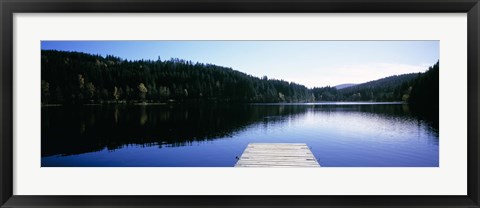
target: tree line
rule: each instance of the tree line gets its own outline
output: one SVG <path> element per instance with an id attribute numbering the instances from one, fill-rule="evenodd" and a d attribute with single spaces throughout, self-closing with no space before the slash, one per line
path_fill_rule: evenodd
<path id="1" fill-rule="evenodd" d="M 312 91 L 316 97 L 323 101 L 362 101 L 385 102 L 403 101 L 407 102 L 412 89 L 414 81 L 422 74 L 420 73 L 412 73 L 410 74 L 396 75 L 360 84 L 345 88 L 339 89 L 332 87 L 313 88 Z"/>
<path id="2" fill-rule="evenodd" d="M 105 57 L 77 52 L 70 52 L 51 50 L 41 50 L 41 93 L 42 104 L 72 104 L 105 103 L 169 102 L 208 101 L 229 102 L 307 102 L 330 101 L 401 101 L 415 103 L 426 103 L 430 92 L 438 91 L 438 62 L 425 73 L 417 73 L 393 76 L 338 90 L 334 87 L 328 86 L 309 89 L 303 85 L 283 80 L 272 79 L 265 76 L 260 78 L 225 67 L 177 59 L 163 60 L 160 57 L 156 60 L 127 60 L 109 55 Z"/>

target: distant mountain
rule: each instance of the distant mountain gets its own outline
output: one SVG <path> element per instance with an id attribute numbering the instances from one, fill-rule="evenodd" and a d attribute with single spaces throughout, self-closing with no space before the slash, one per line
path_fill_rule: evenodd
<path id="1" fill-rule="evenodd" d="M 358 84 L 348 83 L 347 84 L 343 84 L 337 85 L 335 87 L 337 90 L 350 87 L 357 85 Z"/>

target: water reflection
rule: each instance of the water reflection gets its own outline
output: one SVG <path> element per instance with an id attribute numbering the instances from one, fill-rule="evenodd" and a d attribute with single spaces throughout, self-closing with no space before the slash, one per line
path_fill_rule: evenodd
<path id="1" fill-rule="evenodd" d="M 115 156 L 112 152 L 135 147 L 137 153 L 150 154 L 160 154 L 158 147 L 177 147 L 168 151 L 171 157 L 150 165 L 185 166 L 233 166 L 234 162 L 233 158 L 242 152 L 248 142 L 307 142 L 315 155 L 322 158 L 328 166 L 382 165 L 384 161 L 368 162 L 374 155 L 385 154 L 385 160 L 396 161 L 407 166 L 418 166 L 420 163 L 397 161 L 394 151 L 399 151 L 406 157 L 398 159 L 420 158 L 421 166 L 438 166 L 438 129 L 428 117 L 414 114 L 407 105 L 249 105 L 222 105 L 218 104 L 200 105 L 180 105 L 116 105 L 69 107 L 42 107 L 42 157 L 58 155 L 68 156 L 94 152 L 120 158 L 125 161 L 125 154 Z M 173 158 L 183 154 L 188 155 L 191 161 L 177 162 Z M 195 151 L 205 151 L 207 156 L 196 156 L 197 163 L 192 163 Z M 130 166 L 150 166 L 143 160 Z M 184 146 L 197 145 L 197 150 L 185 150 Z M 429 151 L 419 157 L 415 151 Z M 101 166 L 116 166 L 116 163 L 98 165 Z M 419 139 L 431 144 L 426 146 Z M 146 148 L 157 146 L 157 150 Z M 95 164 L 86 162 L 83 166 Z M 403 148 L 393 148 L 392 144 Z M 378 147 L 373 153 L 371 148 Z M 49 164 L 42 162 L 44 166 Z"/>
<path id="2" fill-rule="evenodd" d="M 42 156 L 59 154 L 64 155 L 77 154 L 101 150 L 106 146 L 110 151 L 127 144 L 168 144 L 172 146 L 181 146 L 196 141 L 210 140 L 220 137 L 227 137 L 255 122 L 276 122 L 288 115 L 304 113 L 309 107 L 305 106 L 268 106 L 232 105 L 228 106 L 214 105 L 158 105 L 150 106 L 140 105 L 136 106 L 120 105 L 105 106 L 59 107 L 42 107 Z"/>

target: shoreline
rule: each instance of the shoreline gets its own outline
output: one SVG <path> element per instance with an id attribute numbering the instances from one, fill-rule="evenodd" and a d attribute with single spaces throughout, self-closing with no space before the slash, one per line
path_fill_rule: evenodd
<path id="1" fill-rule="evenodd" d="M 120 105 L 144 106 L 168 105 L 187 104 L 202 103 L 200 104 L 213 103 L 217 104 L 219 103 L 234 104 L 257 105 L 390 105 L 409 104 L 406 102 L 397 101 L 387 102 L 361 101 L 331 101 L 309 102 L 290 102 L 268 103 L 249 103 L 245 102 L 245 103 L 241 102 L 237 103 L 225 102 L 210 102 L 156 102 L 150 103 L 146 102 L 142 103 L 130 103 L 122 102 L 114 103 L 110 102 L 106 103 L 99 103 L 77 104 L 42 104 L 41 107 L 51 107 L 74 106 L 97 106 Z"/>

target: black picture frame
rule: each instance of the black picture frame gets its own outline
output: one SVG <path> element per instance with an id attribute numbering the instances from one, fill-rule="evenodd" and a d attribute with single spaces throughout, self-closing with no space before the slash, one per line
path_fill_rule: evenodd
<path id="1" fill-rule="evenodd" d="M 177 0 L 53 0 L 0 0 L 1 20 L 1 37 L 0 109 L 1 122 L 0 133 L 0 204 L 4 207 L 128 207 L 273 207 L 367 207 L 373 206 L 418 207 L 479 207 L 479 122 L 479 89 L 480 71 L 479 35 L 480 5 L 478 0 L 334 0 Z M 468 23 L 468 184 L 468 194 L 464 196 L 351 196 L 189 196 L 37 196 L 13 195 L 13 152 L 12 148 L 13 136 L 13 110 L 15 106 L 13 98 L 13 15 L 16 13 L 118 13 L 154 13 L 158 12 L 173 13 L 201 12 L 254 13 L 260 12 L 273 13 L 285 12 L 290 13 L 322 12 L 339 13 L 467 13 Z"/>

